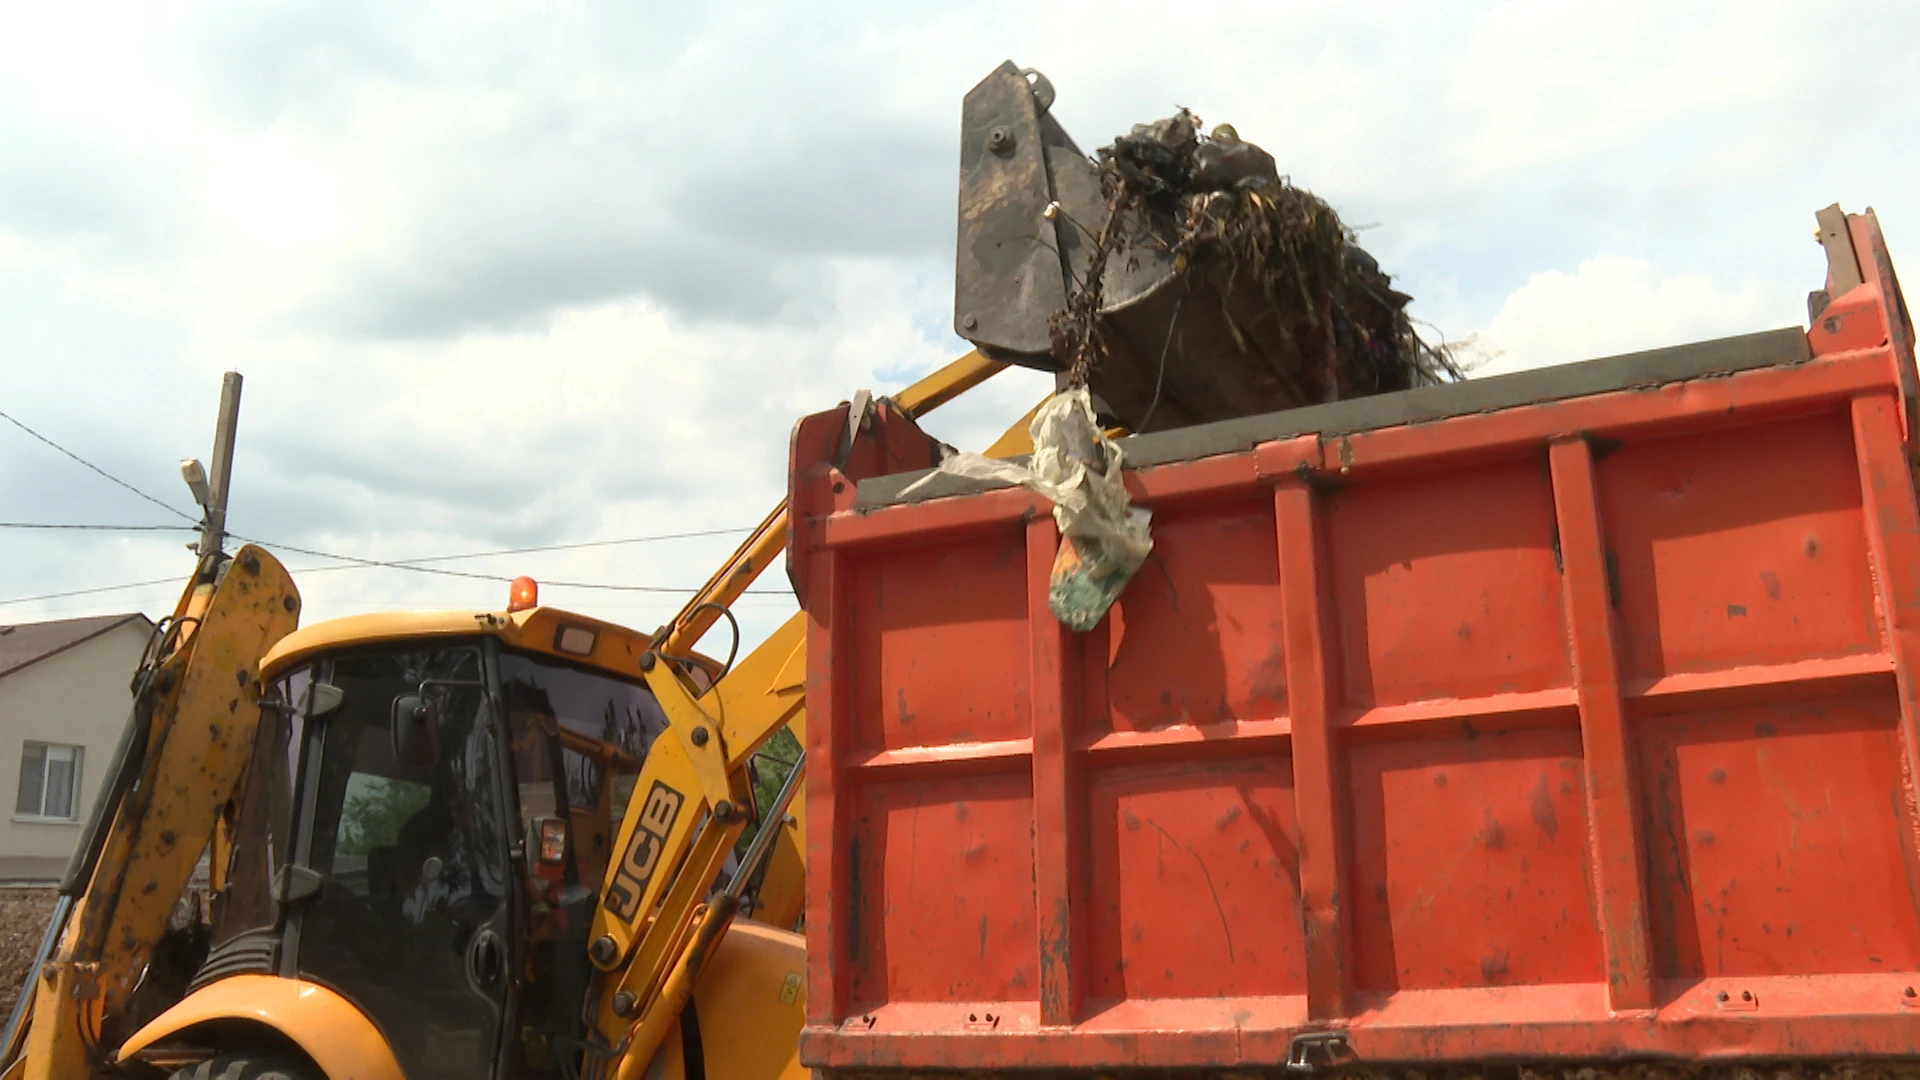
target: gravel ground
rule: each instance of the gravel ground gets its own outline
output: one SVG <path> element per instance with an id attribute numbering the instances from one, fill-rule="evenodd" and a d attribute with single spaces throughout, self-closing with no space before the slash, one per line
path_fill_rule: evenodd
<path id="1" fill-rule="evenodd" d="M 20 986 L 37 951 L 55 904 L 56 895 L 52 888 L 0 888 L 0 1025 L 11 1011 L 19 994 Z"/>

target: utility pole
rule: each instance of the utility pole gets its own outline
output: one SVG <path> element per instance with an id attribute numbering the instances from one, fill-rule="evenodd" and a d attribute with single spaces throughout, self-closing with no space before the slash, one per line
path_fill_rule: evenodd
<path id="1" fill-rule="evenodd" d="M 235 440 L 243 379 L 239 373 L 230 371 L 224 374 L 212 456 L 213 471 L 211 477 L 196 458 L 181 461 L 182 476 L 203 510 L 200 541 L 195 549 L 209 569 L 222 556 Z"/>
<path id="2" fill-rule="evenodd" d="M 238 372 L 229 371 L 224 374 L 213 452 L 213 474 L 211 478 L 211 501 L 207 507 L 200 551 L 201 556 L 220 553 L 223 549 L 234 447 L 243 379 Z"/>

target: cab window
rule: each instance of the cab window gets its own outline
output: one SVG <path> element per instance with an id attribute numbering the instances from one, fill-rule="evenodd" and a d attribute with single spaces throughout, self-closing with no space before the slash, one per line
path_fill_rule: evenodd
<path id="1" fill-rule="evenodd" d="M 646 687 L 543 658 L 517 653 L 500 654 L 501 692 L 507 716 L 524 833 L 538 817 L 558 817 L 568 824 L 569 848 L 566 871 L 568 883 L 597 889 L 608 863 L 613 831 L 618 827 L 632 776 L 608 776 L 608 770 L 594 758 L 562 744 L 561 729 L 617 748 L 636 762 L 643 760 L 654 739 L 667 727 L 666 717 Z"/>

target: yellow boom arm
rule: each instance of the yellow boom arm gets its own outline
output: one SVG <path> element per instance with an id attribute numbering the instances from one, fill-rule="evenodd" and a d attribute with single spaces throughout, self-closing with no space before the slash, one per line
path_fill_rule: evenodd
<path id="1" fill-rule="evenodd" d="M 23 1007 L 9 1034 L 7 1079 L 52 1080 L 91 1075 L 113 1049 L 109 1021 L 123 1016 L 220 811 L 248 765 L 259 714 L 258 659 L 296 625 L 300 600 L 287 571 L 271 555 L 252 545 L 241 548 L 215 584 L 216 560 L 209 560 L 183 595 L 153 658 L 137 680 L 134 711 L 119 759 L 62 888 L 63 897 L 48 939 L 55 945 L 23 991 Z"/>

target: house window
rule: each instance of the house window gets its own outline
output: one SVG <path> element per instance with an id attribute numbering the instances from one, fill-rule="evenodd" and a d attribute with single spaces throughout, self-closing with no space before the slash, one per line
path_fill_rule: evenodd
<path id="1" fill-rule="evenodd" d="M 31 742 L 23 744 L 16 815 L 22 817 L 69 821 L 76 819 L 83 753 L 81 747 Z"/>

